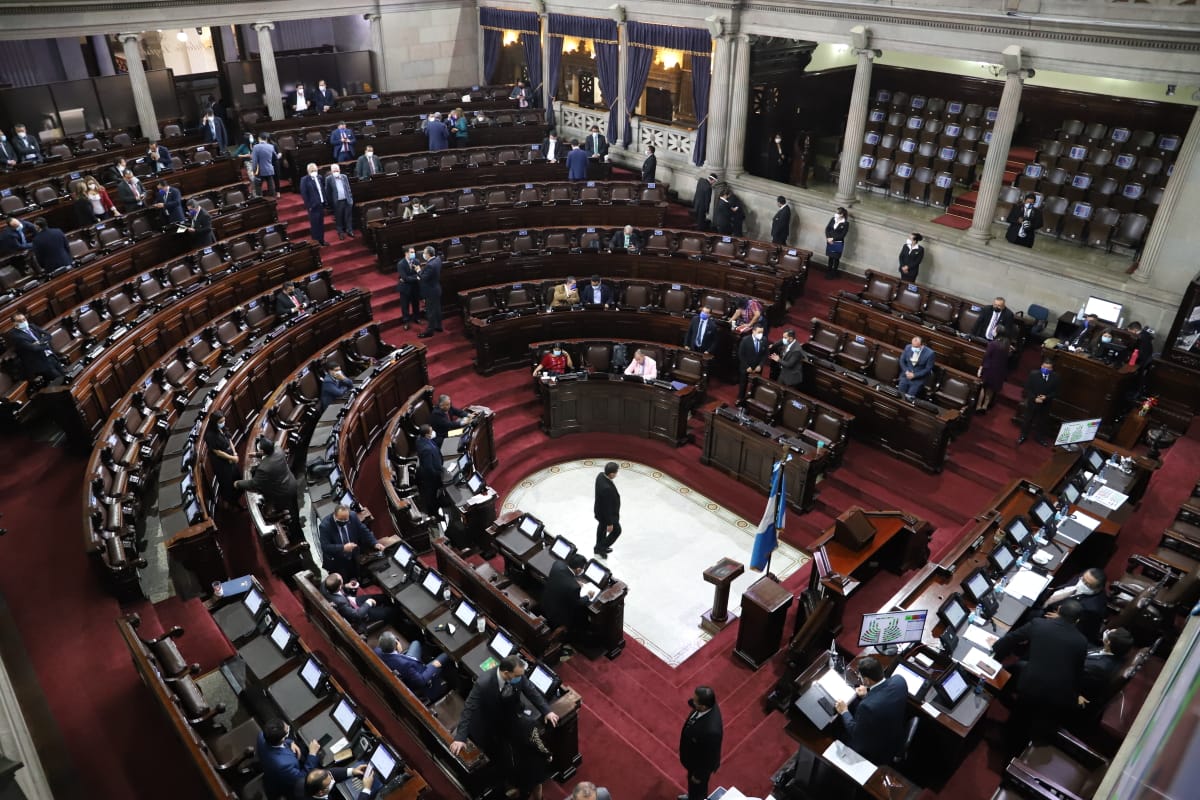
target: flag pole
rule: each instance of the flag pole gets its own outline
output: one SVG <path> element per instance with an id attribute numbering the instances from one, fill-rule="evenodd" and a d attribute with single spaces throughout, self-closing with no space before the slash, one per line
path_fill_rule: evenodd
<path id="1" fill-rule="evenodd" d="M 780 460 L 775 465 L 780 471 L 778 478 L 780 485 L 780 491 L 778 499 L 779 505 L 776 512 L 777 518 L 785 517 L 786 511 L 781 514 L 779 509 L 786 509 L 787 498 L 784 492 L 786 485 L 784 480 L 783 471 L 791 457 L 789 446 L 781 442 Z M 771 564 L 773 554 L 778 545 L 779 539 L 782 533 L 782 528 L 776 528 L 776 548 L 772 548 L 767 558 L 765 574 L 778 582 L 778 578 L 772 573 Z"/>

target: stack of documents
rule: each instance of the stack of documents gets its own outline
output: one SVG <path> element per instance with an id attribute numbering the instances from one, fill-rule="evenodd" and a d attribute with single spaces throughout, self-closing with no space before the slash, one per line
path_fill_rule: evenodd
<path id="1" fill-rule="evenodd" d="M 1040 574 L 1029 569 L 1021 569 L 1010 579 L 1004 591 L 1014 597 L 1032 604 L 1050 582 L 1050 577 Z"/>

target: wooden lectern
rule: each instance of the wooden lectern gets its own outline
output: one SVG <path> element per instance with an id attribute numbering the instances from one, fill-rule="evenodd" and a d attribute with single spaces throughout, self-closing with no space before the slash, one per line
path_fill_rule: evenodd
<path id="1" fill-rule="evenodd" d="M 713 607 L 702 615 L 701 624 L 702 629 L 711 634 L 715 635 L 725 628 L 732 620 L 728 612 L 728 602 L 732 582 L 744 573 L 744 565 L 732 559 L 724 558 L 703 573 L 704 580 L 715 586 Z"/>
<path id="2" fill-rule="evenodd" d="M 792 594 L 786 590 L 772 577 L 764 576 L 749 587 L 742 597 L 741 620 L 734 654 L 755 669 L 771 658 L 780 648 L 787 613 L 793 598 Z"/>

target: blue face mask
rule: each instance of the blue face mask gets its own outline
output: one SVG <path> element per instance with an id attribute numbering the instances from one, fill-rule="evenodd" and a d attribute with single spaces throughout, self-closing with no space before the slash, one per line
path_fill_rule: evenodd
<path id="1" fill-rule="evenodd" d="M 701 320 L 705 320 L 709 319 L 709 314 L 706 312 L 701 312 L 699 316 Z"/>
<path id="2" fill-rule="evenodd" d="M 1051 370 L 1046 368 L 1042 368 L 1041 370 L 1041 374 L 1044 378 L 1048 378 L 1051 373 Z"/>
<path id="3" fill-rule="evenodd" d="M 508 680 L 510 685 L 514 686 L 518 686 L 522 680 L 522 676 L 514 676 Z"/>

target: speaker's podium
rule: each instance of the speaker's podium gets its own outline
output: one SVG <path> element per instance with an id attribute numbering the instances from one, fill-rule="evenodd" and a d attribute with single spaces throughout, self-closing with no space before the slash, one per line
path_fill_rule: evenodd
<path id="1" fill-rule="evenodd" d="M 787 612 L 794 596 L 785 589 L 772 577 L 764 576 L 749 587 L 742 596 L 741 612 L 737 639 L 734 654 L 755 669 L 759 667 L 777 653 L 781 644 Z"/>

